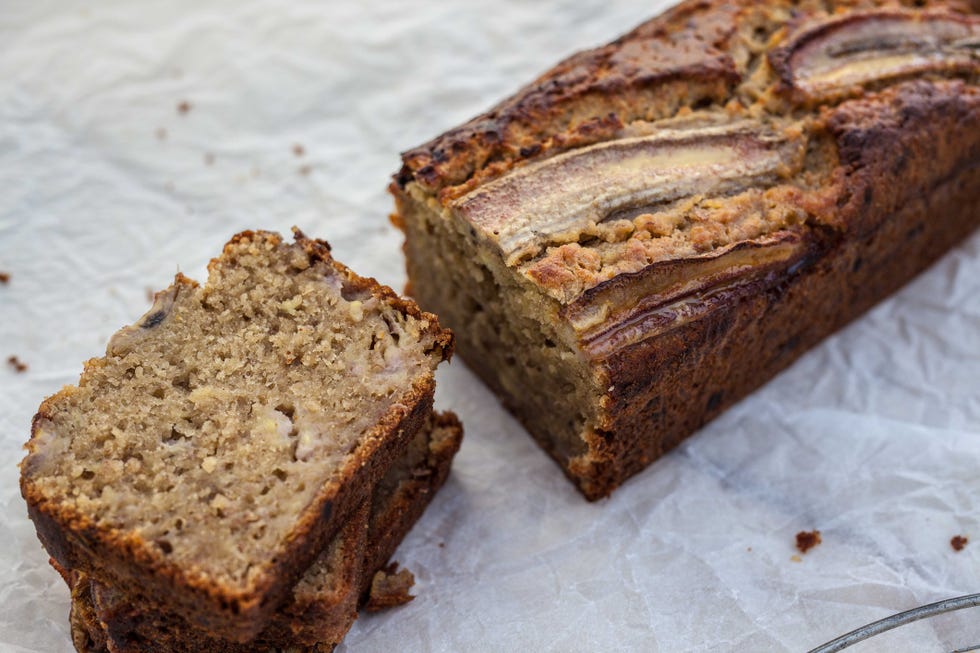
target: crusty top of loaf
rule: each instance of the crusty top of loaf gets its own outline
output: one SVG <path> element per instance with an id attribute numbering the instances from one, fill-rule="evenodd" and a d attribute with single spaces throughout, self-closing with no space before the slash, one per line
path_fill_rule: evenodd
<path id="1" fill-rule="evenodd" d="M 394 188 L 467 228 L 456 230 L 496 255 L 524 281 L 554 299 L 579 341 L 590 340 L 614 325 L 629 322 L 632 332 L 650 335 L 637 316 L 659 312 L 665 326 L 692 308 L 680 299 L 804 269 L 816 245 L 852 229 L 861 231 L 862 211 L 845 212 L 855 169 L 847 159 L 853 139 L 878 139 L 896 104 L 906 113 L 934 112 L 952 103 L 975 119 L 980 67 L 980 17 L 975 6 L 960 2 L 803 2 L 731 3 L 690 0 L 606 46 L 573 56 L 489 112 L 405 154 Z M 977 157 L 961 134 L 957 146 L 945 149 L 950 158 Z M 935 139 L 946 118 L 921 126 Z M 888 132 L 909 146 L 908 127 Z M 876 125 L 855 118 L 869 113 L 880 118 Z M 967 125 L 953 121 L 946 128 L 960 133 Z M 976 139 L 976 129 L 967 129 L 966 140 Z"/>
<path id="2" fill-rule="evenodd" d="M 737 97 L 740 85 L 751 84 L 760 53 L 770 46 L 769 37 L 784 38 L 783 25 L 788 33 L 835 15 L 881 9 L 900 11 L 976 14 L 980 5 L 964 0 L 838 0 L 827 2 L 813 0 L 756 2 L 751 1 L 689 0 L 644 23 L 608 45 L 575 54 L 488 111 L 403 154 L 403 167 L 394 179 L 401 188 L 413 182 L 447 200 L 475 187 L 484 178 L 497 176 L 520 162 L 613 137 L 621 127 L 639 119 L 649 121 L 673 116 L 681 109 L 723 105 Z"/>
<path id="3" fill-rule="evenodd" d="M 626 123 L 642 118 L 649 120 L 670 116 L 682 103 L 723 102 L 740 77 L 727 47 L 738 8 L 735 4 L 717 3 L 717 11 L 705 11 L 712 2 L 686 3 L 665 14 L 642 25 L 608 45 L 573 55 L 494 108 L 425 144 L 403 153 L 403 168 L 395 180 L 403 186 L 413 180 L 431 192 L 458 186 L 474 176 L 485 177 L 500 173 L 520 161 L 609 138 Z"/>

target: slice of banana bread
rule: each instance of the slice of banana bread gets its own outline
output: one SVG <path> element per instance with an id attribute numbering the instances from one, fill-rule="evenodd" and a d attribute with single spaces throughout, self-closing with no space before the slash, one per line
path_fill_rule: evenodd
<path id="1" fill-rule="evenodd" d="M 403 166 L 392 185 L 397 211 L 392 221 L 405 230 L 410 292 L 455 331 L 461 356 L 491 386 L 589 499 L 601 498 L 831 333 L 892 292 L 980 224 L 980 20 L 977 3 L 948 0 L 885 2 L 866 0 L 732 2 L 688 0 L 606 46 L 574 55 L 483 115 L 403 155 Z"/>
<path id="2" fill-rule="evenodd" d="M 454 413 L 433 414 L 429 424 L 411 443 L 409 451 L 395 463 L 375 490 L 371 504 L 358 511 L 296 586 L 291 601 L 274 615 L 268 627 L 254 640 L 244 643 L 228 642 L 192 626 L 179 617 L 139 605 L 121 593 L 77 572 L 65 576 L 72 589 L 72 628 L 76 649 L 83 651 L 111 650 L 115 653 L 235 653 L 270 651 L 327 651 L 340 642 L 355 619 L 358 600 L 376 570 L 382 567 L 447 478 L 453 458 L 462 441 L 462 427 Z M 383 559 L 378 557 L 378 551 L 388 552 Z"/>
<path id="3" fill-rule="evenodd" d="M 259 634 L 310 565 L 418 433 L 431 411 L 435 367 L 451 353 L 452 337 L 432 315 L 331 259 L 327 243 L 308 239 L 297 231 L 293 245 L 268 232 L 245 232 L 233 238 L 209 267 L 209 281 L 203 288 L 180 274 L 138 323 L 113 335 L 104 358 L 89 360 L 79 382 L 44 401 L 36 415 L 21 472 L 21 489 L 43 545 L 60 565 L 84 573 L 138 601 L 165 606 L 198 627 L 234 641 L 247 641 Z"/>

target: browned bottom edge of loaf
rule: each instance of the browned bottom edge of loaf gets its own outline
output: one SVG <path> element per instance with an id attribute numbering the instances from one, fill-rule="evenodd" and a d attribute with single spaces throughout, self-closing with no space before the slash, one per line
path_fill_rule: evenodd
<path id="1" fill-rule="evenodd" d="M 318 618 L 330 620 L 332 635 L 323 641 L 314 643 L 298 642 L 288 637 L 281 628 L 274 639 L 260 637 L 261 643 L 253 642 L 240 643 L 222 640 L 192 628 L 162 632 L 143 629 L 120 613 L 110 624 L 100 621 L 93 602 L 91 583 L 82 576 L 59 569 L 72 591 L 70 621 L 73 644 L 80 653 L 106 653 L 110 651 L 126 653 L 234 653 L 284 651 L 291 653 L 325 653 L 332 650 L 343 639 L 356 617 L 353 603 L 329 607 L 319 613 Z M 388 559 L 417 521 L 449 475 L 452 461 L 461 444 L 463 430 L 458 418 L 451 412 L 433 414 L 433 430 L 441 430 L 445 435 L 440 441 L 430 441 L 427 457 L 399 485 L 388 501 L 383 502 L 381 510 L 371 516 L 371 528 L 362 558 L 346 562 L 362 566 L 355 575 L 357 586 L 349 593 L 354 600 L 363 599 L 374 573 L 385 565 Z M 298 633 L 302 628 L 302 624 L 296 624 L 294 628 Z"/>

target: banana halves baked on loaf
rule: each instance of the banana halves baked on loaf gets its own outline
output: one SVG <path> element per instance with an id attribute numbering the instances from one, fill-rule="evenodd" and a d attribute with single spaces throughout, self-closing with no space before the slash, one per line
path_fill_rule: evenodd
<path id="1" fill-rule="evenodd" d="M 392 185 L 398 211 L 392 220 L 405 231 L 411 294 L 456 332 L 460 352 L 590 500 L 604 496 L 728 406 L 773 376 L 812 346 L 889 294 L 972 231 L 980 221 L 980 22 L 976 3 L 925 0 L 900 3 L 867 1 L 733 2 L 690 0 L 605 46 L 573 56 L 488 112 L 403 155 L 403 166 Z"/>
<path id="2" fill-rule="evenodd" d="M 75 648 L 82 653 L 154 653 L 257 653 L 277 651 L 328 651 L 341 641 L 356 617 L 357 604 L 374 576 L 416 521 L 445 480 L 462 437 L 462 427 L 453 413 L 436 414 L 424 430 L 417 435 L 407 452 L 391 468 L 376 489 L 370 503 L 366 502 L 351 518 L 294 589 L 291 601 L 274 615 L 269 625 L 256 639 L 246 643 L 228 642 L 187 624 L 182 618 L 134 603 L 123 594 L 91 579 L 79 572 L 64 574 L 72 589 L 72 631 Z M 383 560 L 376 557 L 379 551 L 385 552 Z"/>
<path id="3" fill-rule="evenodd" d="M 21 489 L 43 545 L 62 568 L 79 571 L 142 605 L 158 606 L 219 637 L 244 643 L 260 634 L 328 543 L 372 496 L 375 486 L 405 451 L 431 414 L 435 367 L 451 354 L 452 336 L 431 316 L 371 279 L 361 278 L 331 258 L 327 244 L 297 234 L 293 245 L 268 232 L 245 232 L 232 239 L 209 267 L 209 280 L 203 288 L 181 275 L 137 324 L 123 329 L 110 340 L 105 357 L 88 361 L 77 387 L 71 385 L 44 402 L 35 418 L 27 456 L 21 464 Z"/>

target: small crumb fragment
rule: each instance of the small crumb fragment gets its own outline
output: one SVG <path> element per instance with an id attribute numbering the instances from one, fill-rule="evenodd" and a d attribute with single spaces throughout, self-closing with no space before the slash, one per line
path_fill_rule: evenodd
<path id="1" fill-rule="evenodd" d="M 364 313 L 363 309 L 363 305 L 361 301 L 355 300 L 350 302 L 349 307 L 349 312 L 352 319 L 356 322 L 360 322 L 363 318 Z"/>
<path id="2" fill-rule="evenodd" d="M 155 135 L 158 140 L 163 141 L 167 139 L 168 133 L 166 129 L 162 127 L 160 127 L 155 130 Z"/>
<path id="3" fill-rule="evenodd" d="M 311 166 L 307 165 L 302 165 L 298 170 L 299 174 L 305 176 L 306 176 L 310 174 L 312 170 Z"/>
<path id="4" fill-rule="evenodd" d="M 204 163 L 209 166 L 213 165 L 215 161 L 215 155 L 209 151 L 204 154 Z"/>
<path id="5" fill-rule="evenodd" d="M 795 554 L 789 559 L 793 562 L 798 562 L 796 563 L 802 562 L 802 558 L 799 555 Z"/>
<path id="6" fill-rule="evenodd" d="M 280 303 L 280 310 L 290 315 L 295 315 L 297 311 L 301 306 L 303 302 L 303 297 L 299 293 L 290 299 Z"/>
<path id="7" fill-rule="evenodd" d="M 4 284 L 5 285 L 9 283 L 11 276 L 9 273 L 5 272 L 0 272 L 0 284 Z"/>
<path id="8" fill-rule="evenodd" d="M 796 547 L 800 552 L 804 554 L 822 542 L 821 534 L 819 530 L 814 530 L 812 531 L 801 531 L 796 534 Z"/>
<path id="9" fill-rule="evenodd" d="M 293 145 L 292 150 L 294 155 L 298 157 L 302 157 L 305 153 L 305 149 L 303 145 L 297 143 Z"/>
<path id="10" fill-rule="evenodd" d="M 17 373 L 25 373 L 28 369 L 28 365 L 20 360 L 17 356 L 13 355 L 8 357 L 7 362 Z"/>
<path id="11" fill-rule="evenodd" d="M 182 101 L 177 104 L 177 110 L 179 114 L 187 114 L 192 108 L 191 103 L 185 100 Z"/>
<path id="12" fill-rule="evenodd" d="M 439 548 L 444 548 L 445 546 L 445 542 L 439 542 L 438 544 Z"/>
<path id="13" fill-rule="evenodd" d="M 950 544 L 954 551 L 958 552 L 963 550 L 970 540 L 965 536 L 959 535 L 953 536 L 950 541 Z"/>
<path id="14" fill-rule="evenodd" d="M 398 562 L 393 562 L 387 567 L 376 572 L 372 580 L 367 603 L 364 608 L 371 613 L 405 604 L 416 598 L 408 592 L 414 584 L 414 575 L 407 569 L 398 570 Z"/>

